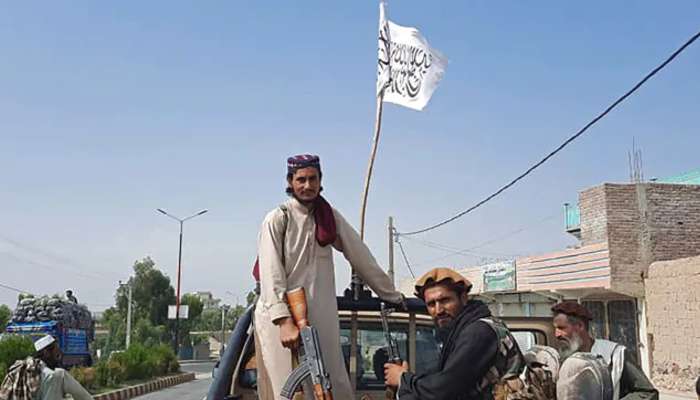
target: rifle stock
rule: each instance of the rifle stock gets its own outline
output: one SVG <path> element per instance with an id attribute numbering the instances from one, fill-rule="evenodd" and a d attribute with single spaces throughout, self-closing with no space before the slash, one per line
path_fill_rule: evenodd
<path id="1" fill-rule="evenodd" d="M 309 325 L 307 317 L 308 309 L 304 287 L 300 287 L 295 289 L 291 290 L 286 293 L 286 297 L 289 308 L 295 323 L 300 330 Z"/>
<path id="2" fill-rule="evenodd" d="M 307 315 L 308 311 L 304 287 L 288 291 L 285 295 L 293 319 L 300 332 L 302 354 L 298 359 L 299 365 L 295 367 L 283 388 L 282 393 L 283 398 L 291 399 L 296 391 L 301 389 L 301 382 L 305 379 L 310 378 L 312 384 L 315 400 L 333 400 L 330 378 L 324 367 L 317 330 L 309 324 Z"/>

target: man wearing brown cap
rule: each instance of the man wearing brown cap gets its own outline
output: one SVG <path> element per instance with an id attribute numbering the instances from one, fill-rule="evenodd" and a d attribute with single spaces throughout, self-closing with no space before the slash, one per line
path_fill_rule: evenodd
<path id="1" fill-rule="evenodd" d="M 331 379 L 334 398 L 342 400 L 354 398 L 341 350 L 332 248 L 340 251 L 359 275 L 383 300 L 399 304 L 403 299 L 352 226 L 320 195 L 322 174 L 318 155 L 298 155 L 287 159 L 287 194 L 291 197 L 285 203 L 268 213 L 263 222 L 259 236 L 257 272 L 260 283 L 260 294 L 255 311 L 255 334 L 259 349 L 258 367 L 265 371 L 258 385 L 259 397 L 264 400 L 279 400 L 282 387 L 293 368 L 290 349 L 297 346 L 300 335 L 285 301 L 286 291 L 302 287 L 306 290 L 308 321 L 318 330 L 323 359 Z M 312 391 L 306 390 L 305 397 L 313 398 Z"/>
<path id="2" fill-rule="evenodd" d="M 589 332 L 589 323 L 592 319 L 591 313 L 582 305 L 573 301 L 566 301 L 552 307 L 555 335 L 558 340 L 559 350 L 562 360 L 577 352 L 589 352 L 601 356 L 608 365 L 611 373 L 614 391 L 614 400 L 621 399 L 625 400 L 658 399 L 659 393 L 644 374 L 626 355 L 626 348 L 618 343 L 601 339 L 594 339 Z"/>
<path id="3" fill-rule="evenodd" d="M 385 364 L 385 378 L 387 386 L 398 387 L 398 400 L 439 400 L 493 399 L 493 385 L 502 379 L 518 375 L 522 368 L 522 357 L 515 341 L 503 323 L 492 317 L 488 307 L 482 302 L 468 297 L 472 284 L 460 274 L 448 268 L 435 268 L 424 275 L 415 283 L 416 296 L 424 300 L 429 313 L 433 318 L 442 346 L 438 370 L 418 375 L 410 372 L 407 362 L 402 365 Z"/>

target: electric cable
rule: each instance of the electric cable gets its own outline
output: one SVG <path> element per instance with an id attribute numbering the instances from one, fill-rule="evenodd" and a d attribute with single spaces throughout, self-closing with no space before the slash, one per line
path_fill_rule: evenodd
<path id="1" fill-rule="evenodd" d="M 579 137 L 631 95 L 635 92 L 651 78 L 664 68 L 688 47 L 700 37 L 700 31 L 688 40 L 662 63 L 654 69 L 622 96 L 615 101 L 601 113 L 588 123 L 581 129 L 538 162 L 533 165 L 524 172 L 496 191 L 474 205 L 459 213 L 443 221 L 425 228 L 400 234 L 404 236 L 414 235 L 430 231 L 454 221 L 473 211 L 499 195 L 511 187 L 531 173 L 537 168 L 546 162 L 572 142 Z"/>

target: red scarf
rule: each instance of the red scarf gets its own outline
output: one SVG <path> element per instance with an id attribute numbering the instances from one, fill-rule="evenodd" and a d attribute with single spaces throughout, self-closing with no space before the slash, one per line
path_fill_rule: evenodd
<path id="1" fill-rule="evenodd" d="M 337 238 L 337 229 L 332 207 L 320 194 L 314 202 L 314 219 L 316 224 L 315 231 L 315 237 L 318 243 L 323 247 L 324 247 L 335 242 Z M 253 270 L 253 275 L 257 283 L 260 281 L 259 264 L 259 256 L 255 262 Z"/>

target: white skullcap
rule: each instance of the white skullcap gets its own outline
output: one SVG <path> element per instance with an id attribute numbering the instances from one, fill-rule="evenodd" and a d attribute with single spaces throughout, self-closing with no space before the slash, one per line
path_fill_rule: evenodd
<path id="1" fill-rule="evenodd" d="M 56 341 L 54 337 L 50 335 L 47 335 L 34 342 L 35 349 L 38 353 L 51 345 Z"/>

